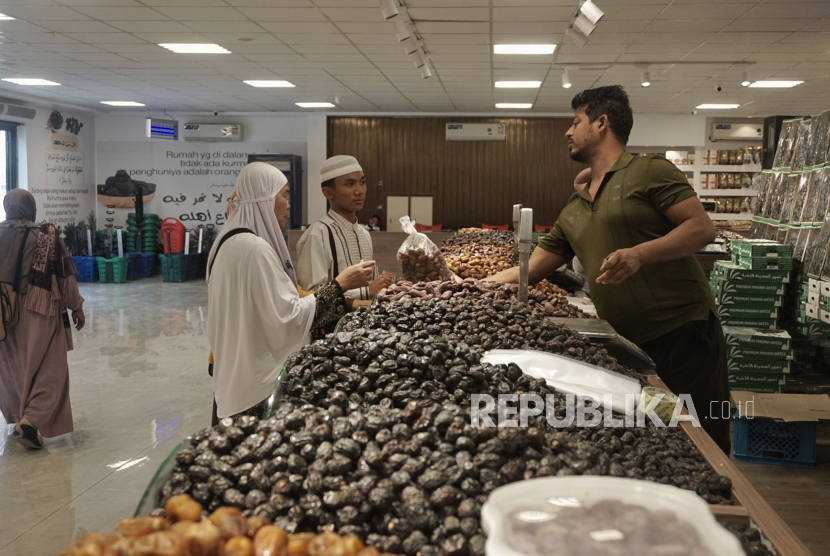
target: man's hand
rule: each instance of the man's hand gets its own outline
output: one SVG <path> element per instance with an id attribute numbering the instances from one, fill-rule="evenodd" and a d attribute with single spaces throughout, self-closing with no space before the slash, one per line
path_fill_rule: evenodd
<path id="1" fill-rule="evenodd" d="M 72 318 L 77 330 L 79 331 L 83 329 L 85 325 L 85 315 L 82 308 L 71 311 Z"/>
<path id="2" fill-rule="evenodd" d="M 384 271 L 381 275 L 369 284 L 369 295 L 373 297 L 380 291 L 390 286 L 394 281 L 394 274 L 388 271 Z"/>
<path id="3" fill-rule="evenodd" d="M 642 265 L 642 260 L 639 251 L 635 248 L 617 250 L 610 254 L 604 261 L 600 269 L 603 273 L 595 280 L 599 284 L 620 284 L 639 270 Z"/>

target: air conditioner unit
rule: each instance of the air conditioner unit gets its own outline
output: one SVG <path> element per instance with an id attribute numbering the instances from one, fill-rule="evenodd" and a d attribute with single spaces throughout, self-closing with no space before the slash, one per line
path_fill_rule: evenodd
<path id="1" fill-rule="evenodd" d="M 713 123 L 710 137 L 710 141 L 762 141 L 763 135 L 763 124 L 741 123 Z"/>
<path id="2" fill-rule="evenodd" d="M 203 141 L 208 142 L 231 141 L 242 141 L 242 124 L 204 124 L 188 123 L 183 125 L 182 134 L 185 141 Z"/>
<path id="3" fill-rule="evenodd" d="M 506 141 L 506 128 L 505 124 L 499 123 L 446 123 L 445 137 L 447 141 Z"/>
<path id="4" fill-rule="evenodd" d="M 20 118 L 25 119 L 34 119 L 36 115 L 36 109 L 11 104 L 0 103 L 0 115 Z"/>

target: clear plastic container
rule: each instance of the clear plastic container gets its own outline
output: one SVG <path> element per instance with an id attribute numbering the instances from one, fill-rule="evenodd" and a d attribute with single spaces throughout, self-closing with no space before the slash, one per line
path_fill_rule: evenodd
<path id="1" fill-rule="evenodd" d="M 655 513 L 653 520 L 646 520 L 647 533 L 654 527 L 655 520 L 667 520 L 669 511 L 676 516 L 677 540 L 697 536 L 700 549 L 690 554 L 710 554 L 720 556 L 743 556 L 743 551 L 737 538 L 716 522 L 705 501 L 692 492 L 646 481 L 608 477 L 547 477 L 523 481 L 498 488 L 490 494 L 482 509 L 482 526 L 487 535 L 486 556 L 534 556 L 540 552 L 527 550 L 528 546 L 522 539 L 540 533 L 544 527 L 550 527 L 557 513 L 564 516 L 582 512 L 589 517 L 596 502 L 616 500 L 628 505 L 638 506 Z M 618 528 L 608 525 L 587 532 L 586 549 L 593 543 L 611 545 L 633 539 L 640 529 L 629 529 L 628 537 Z M 576 553 L 553 539 L 548 543 L 542 538 L 545 556 L 568 556 Z"/>

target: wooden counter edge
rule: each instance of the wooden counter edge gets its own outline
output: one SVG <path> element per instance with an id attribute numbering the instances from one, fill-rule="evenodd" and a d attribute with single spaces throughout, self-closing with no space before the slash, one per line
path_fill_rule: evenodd
<path id="1" fill-rule="evenodd" d="M 810 551 L 792 531 L 727 456 L 701 427 L 694 427 L 690 422 L 682 422 L 681 426 L 698 448 L 706 461 L 718 473 L 731 479 L 733 484 L 732 489 L 734 498 L 741 504 L 764 535 L 773 545 L 780 556 L 813 556 Z M 671 390 L 656 376 L 649 376 L 648 380 L 651 385 L 669 391 Z"/>

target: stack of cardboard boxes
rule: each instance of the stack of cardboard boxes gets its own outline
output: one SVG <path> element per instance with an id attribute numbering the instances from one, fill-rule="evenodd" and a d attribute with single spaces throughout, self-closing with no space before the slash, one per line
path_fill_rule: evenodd
<path id="1" fill-rule="evenodd" d="M 733 240 L 731 246 L 732 262 L 717 261 L 711 274 L 710 281 L 727 341 L 730 389 L 760 392 L 779 392 L 790 370 L 793 354 L 790 335 L 780 327 L 785 294 L 790 280 L 792 268 L 792 246 L 765 240 Z"/>

